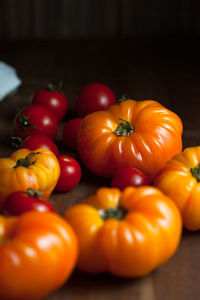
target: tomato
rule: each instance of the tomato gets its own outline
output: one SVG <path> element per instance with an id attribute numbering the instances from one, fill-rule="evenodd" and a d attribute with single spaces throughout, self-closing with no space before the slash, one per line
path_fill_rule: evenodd
<path id="1" fill-rule="evenodd" d="M 75 102 L 75 110 L 78 116 L 83 117 L 93 112 L 101 110 L 106 110 L 112 105 L 116 103 L 116 99 L 114 94 L 112 90 L 107 86 L 101 83 L 92 83 L 87 85 L 81 89 Z"/>
<path id="2" fill-rule="evenodd" d="M 41 89 L 37 91 L 36 91 L 31 100 L 31 103 L 35 105 L 41 105 L 47 107 L 51 112 L 55 114 L 56 118 L 59 120 L 63 119 L 66 114 L 68 107 L 68 101 L 64 94 L 59 90 L 61 88 L 57 88 L 51 84 L 49 84 L 47 89 Z"/>
<path id="3" fill-rule="evenodd" d="M 31 210 L 35 210 L 43 212 L 46 211 L 54 211 L 54 207 L 51 204 L 51 203 L 44 199 L 39 191 L 35 191 L 35 190 L 30 188 L 26 190 L 28 191 L 18 191 L 11 194 L 7 197 L 4 203 L 3 208 L 2 210 L 5 215 L 11 215 L 15 216 L 20 215 L 25 212 Z"/>
<path id="4" fill-rule="evenodd" d="M 127 167 L 125 168 L 119 169 L 115 172 L 111 182 L 111 187 L 119 188 L 121 190 L 129 186 L 136 186 L 134 187 L 145 185 L 149 185 L 150 183 L 150 181 L 147 176 L 138 169 L 131 167 Z"/>
<path id="5" fill-rule="evenodd" d="M 26 148 L 30 150 L 34 150 L 38 148 L 43 148 L 51 151 L 57 156 L 59 153 L 58 149 L 55 143 L 49 138 L 43 134 L 35 134 L 28 137 L 23 141 L 20 137 L 12 137 L 12 141 L 13 141 L 12 145 L 17 149 L 22 148 Z"/>
<path id="6" fill-rule="evenodd" d="M 173 255 L 179 245 L 182 229 L 182 222 L 179 210 L 173 201 L 157 189 L 152 187 L 128 187 L 121 193 L 119 189 L 113 188 L 101 188 L 93 195 L 86 199 L 82 203 L 69 208 L 65 213 L 64 216 L 71 225 L 75 232 L 79 240 L 80 252 L 77 266 L 82 272 L 93 273 L 108 272 L 116 276 L 129 277 L 135 277 L 145 275 L 165 262 Z"/>
<path id="7" fill-rule="evenodd" d="M 29 136 L 35 134 L 42 134 L 46 135 L 50 138 L 55 138 L 58 128 L 58 122 L 54 114 L 47 108 L 43 106 L 39 105 L 31 105 L 20 110 L 16 115 L 14 121 L 14 130 L 15 136 L 19 136 L 20 138 L 24 139 Z"/>
<path id="8" fill-rule="evenodd" d="M 183 221 L 183 226 L 189 230 L 195 231 L 200 229 L 200 146 L 195 147 L 191 147 L 187 148 L 181 153 L 174 156 L 158 173 L 154 180 L 154 185 L 156 186 L 167 195 L 175 202 L 179 209 L 182 215 Z"/>
<path id="9" fill-rule="evenodd" d="M 140 101 L 136 101 L 129 99 L 119 104 L 113 105 L 106 111 L 100 111 L 90 114 L 83 118 L 78 135 L 78 151 L 83 164 L 92 172 L 103 177 L 112 178 L 117 169 L 128 167 L 133 167 L 138 169 L 147 175 L 151 182 L 155 175 L 165 164 L 171 157 L 182 150 L 182 132 L 183 128 L 181 120 L 175 113 L 167 109 L 157 102 L 152 100 Z"/>
<path id="10" fill-rule="evenodd" d="M 72 189 L 76 186 L 77 186 L 81 178 L 81 168 L 78 162 L 73 158 L 69 156 L 63 154 L 58 156 L 58 161 L 60 165 L 60 170 L 61 170 L 59 179 L 55 188 L 55 190 L 60 191 L 68 191 Z"/>
<path id="11" fill-rule="evenodd" d="M 47 212 L 29 211 L 17 217 L 6 217 L 0 216 L 0 300 L 33 300 L 46 299 L 46 296 L 53 292 L 66 282 L 74 268 L 77 260 L 78 252 L 79 252 L 77 238 L 71 226 L 62 218 L 56 214 L 51 212 Z"/>
<path id="12" fill-rule="evenodd" d="M 76 150 L 77 148 L 77 138 L 78 132 L 80 128 L 80 123 L 81 125 L 82 118 L 75 118 L 66 122 L 63 128 L 63 141 L 66 146 L 71 150 Z"/>
<path id="13" fill-rule="evenodd" d="M 29 188 L 32 188 L 36 190 L 40 190 L 43 196 L 47 198 L 50 196 L 57 182 L 60 175 L 60 166 L 56 157 L 50 150 L 45 149 L 41 148 L 31 151 L 25 148 L 22 148 L 12 153 L 10 157 L 0 159 L 0 206 L 2 205 L 8 195 L 14 192 L 19 191 L 25 191 Z"/>

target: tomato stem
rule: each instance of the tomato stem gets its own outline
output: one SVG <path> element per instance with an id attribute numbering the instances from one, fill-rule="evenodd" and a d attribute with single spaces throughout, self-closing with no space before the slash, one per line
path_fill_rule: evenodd
<path id="1" fill-rule="evenodd" d="M 117 102 L 120 103 L 125 101 L 131 98 L 125 94 L 123 95 L 119 98 Z"/>
<path id="2" fill-rule="evenodd" d="M 59 91 L 61 90 L 63 85 L 63 81 L 61 79 L 57 85 L 55 85 L 51 83 L 48 84 L 47 90 L 54 92 Z"/>
<path id="3" fill-rule="evenodd" d="M 13 168 L 21 167 L 25 167 L 28 168 L 30 166 L 35 164 L 37 160 L 37 158 L 33 161 L 30 160 L 33 158 L 33 157 L 38 155 L 39 153 L 40 155 L 40 152 L 34 153 L 36 152 L 32 152 L 30 153 L 24 158 L 18 160 L 16 164 Z"/>
<path id="4" fill-rule="evenodd" d="M 121 122 L 113 132 L 114 133 L 118 135 L 116 136 L 128 136 L 135 131 L 134 130 L 134 129 L 130 122 L 126 120 L 120 118 L 118 119 L 124 121 L 122 122 Z"/>
<path id="5" fill-rule="evenodd" d="M 195 177 L 198 182 L 200 182 L 200 164 L 197 164 L 199 165 L 195 167 L 190 169 L 190 171 L 193 177 Z"/>
<path id="6" fill-rule="evenodd" d="M 35 128 L 37 129 L 41 129 L 37 127 L 30 123 L 29 122 L 29 117 L 27 116 L 22 115 L 24 114 L 19 114 L 19 120 L 21 125 L 24 130 L 25 130 L 29 127 Z"/>
<path id="7" fill-rule="evenodd" d="M 27 191 L 28 196 L 32 197 L 41 198 L 42 196 L 40 191 L 38 190 L 36 190 L 32 188 L 28 188 Z"/>
<path id="8" fill-rule="evenodd" d="M 124 218 L 128 212 L 126 208 L 122 207 L 115 207 L 117 208 L 110 207 L 110 208 L 106 210 L 100 209 L 98 212 L 101 218 L 105 220 L 108 219 L 113 218 L 119 220 L 125 219 Z"/>
<path id="9" fill-rule="evenodd" d="M 20 137 L 11 137 L 11 141 L 12 141 L 11 145 L 16 149 L 19 149 L 23 141 Z"/>

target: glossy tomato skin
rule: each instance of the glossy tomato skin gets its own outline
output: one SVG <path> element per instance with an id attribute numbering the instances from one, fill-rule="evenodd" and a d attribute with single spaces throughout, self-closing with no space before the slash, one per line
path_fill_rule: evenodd
<path id="1" fill-rule="evenodd" d="M 26 148 L 30 150 L 34 150 L 40 148 L 47 149 L 51 151 L 57 156 L 58 156 L 59 152 L 57 147 L 56 145 L 51 139 L 44 135 L 40 134 L 35 134 L 28 137 L 24 140 L 20 146 L 20 148 Z"/>
<path id="2" fill-rule="evenodd" d="M 39 105 L 31 105 L 29 106 L 24 108 L 19 111 L 16 115 L 14 121 L 14 130 L 15 136 L 18 136 L 24 140 L 27 137 L 34 134 L 43 134 L 48 136 L 49 138 L 54 139 L 57 133 L 58 127 L 58 122 L 54 114 L 47 108 L 43 106 Z"/>
<path id="3" fill-rule="evenodd" d="M 60 165 L 60 176 L 57 183 L 55 190 L 64 192 L 72 189 L 77 186 L 81 178 L 81 168 L 78 162 L 73 158 L 69 156 L 63 154 L 58 156 L 58 161 Z"/>
<path id="4" fill-rule="evenodd" d="M 77 238 L 72 228 L 63 218 L 52 212 L 40 212 L 32 210 L 19 216 L 8 217 L 0 216 L 0 266 L 0 300 L 33 300 L 46 299 L 47 296 L 65 283 L 71 274 L 76 264 L 78 253 L 78 245 Z"/>
<path id="5" fill-rule="evenodd" d="M 114 174 L 114 175 L 111 181 L 111 187 L 119 188 L 120 190 L 124 190 L 126 187 L 131 186 L 137 187 L 150 184 L 150 181 L 146 175 L 138 169 L 136 168 L 131 167 L 127 167 L 127 168 L 118 169 Z"/>
<path id="6" fill-rule="evenodd" d="M 80 126 L 82 119 L 83 118 L 75 118 L 66 122 L 63 128 L 63 141 L 65 145 L 66 145 L 68 149 L 73 150 L 77 150 L 77 138 L 80 127 Z"/>
<path id="7" fill-rule="evenodd" d="M 133 277 L 144 276 L 168 260 L 174 253 L 179 245 L 182 229 L 182 221 L 180 213 L 177 207 L 173 201 L 158 190 L 152 187 L 144 187 L 128 187 L 121 193 L 119 189 L 113 188 L 101 188 L 93 195 L 82 201 L 83 202 L 67 209 L 64 216 L 71 225 L 77 235 L 79 241 L 80 251 L 77 268 L 84 272 L 94 274 L 108 272 L 116 276 L 125 277 Z"/>
<path id="8" fill-rule="evenodd" d="M 101 110 L 106 110 L 112 105 L 116 103 L 116 99 L 114 94 L 112 90 L 107 86 L 101 83 L 92 83 L 87 85 L 81 89 L 76 100 L 75 105 L 75 110 L 78 116 L 83 117 L 93 112 Z"/>
<path id="9" fill-rule="evenodd" d="M 41 89 L 37 91 L 36 92 L 31 99 L 31 103 L 35 105 L 41 105 L 47 107 L 56 117 L 59 120 L 63 119 L 67 112 L 68 106 L 68 101 L 64 94 L 59 91 L 52 91 L 45 89 Z"/>
<path id="10" fill-rule="evenodd" d="M 34 192 L 32 196 L 31 195 L 31 191 L 27 189 L 26 193 L 25 191 L 18 191 L 11 194 L 7 197 L 4 203 L 2 211 L 4 215 L 17 216 L 30 210 L 36 210 L 42 212 L 46 211 L 50 211 L 54 212 L 54 208 L 51 204 L 51 203 L 46 200 L 43 199 L 42 196 L 38 197 L 34 196 Z"/>
<path id="11" fill-rule="evenodd" d="M 162 168 L 169 159 L 174 155 L 181 152 L 182 148 L 182 133 L 183 127 L 181 119 L 174 113 L 155 101 L 151 100 L 137 101 L 129 99 L 119 104 L 113 105 L 106 111 L 98 111 L 90 114 L 83 118 L 78 135 L 78 150 L 82 163 L 92 172 L 102 177 L 108 178 L 112 178 L 117 169 L 128 167 L 134 167 L 140 170 L 148 176 L 152 181 L 158 170 Z"/>

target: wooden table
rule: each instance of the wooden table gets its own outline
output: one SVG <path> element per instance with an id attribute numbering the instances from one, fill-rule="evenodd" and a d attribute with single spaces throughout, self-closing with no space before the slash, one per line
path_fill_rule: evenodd
<path id="1" fill-rule="evenodd" d="M 200 43 L 196 40 L 163 40 L 158 40 L 77 40 L 41 42 L 8 42 L 0 43 L 0 60 L 3 60 L 16 68 L 22 80 L 22 84 L 17 92 L 0 103 L 0 154 L 5 157 L 13 150 L 10 143 L 10 138 L 13 134 L 12 121 L 18 108 L 28 105 L 31 94 L 37 89 L 45 86 L 50 82 L 58 82 L 60 78 L 64 80 L 64 91 L 69 101 L 69 110 L 65 120 L 61 122 L 58 135 L 56 139 L 60 153 L 66 153 L 78 158 L 77 153 L 68 151 L 62 143 L 61 134 L 64 123 L 74 115 L 73 108 L 77 93 L 85 84 L 98 81 L 106 84 L 113 89 L 117 97 L 126 94 L 136 99 L 155 99 L 176 113 L 182 118 L 184 127 L 183 138 L 184 147 L 200 145 Z M 46 300 L 76 299 L 99 300 L 123 300 L 131 299 L 144 300 L 174 300 L 199 299 L 200 287 L 200 239 L 198 232 L 194 233 L 184 231 L 180 246 L 174 256 L 165 264 L 142 279 L 121 279 L 106 275 L 91 276 L 83 274 L 75 270 L 67 283 L 62 287 L 47 297 Z M 99 178 L 83 168 L 83 174 L 80 184 L 68 193 L 53 193 L 51 200 L 55 205 L 56 210 L 60 215 L 69 207 L 95 192 L 99 186 L 109 186 L 109 180 Z"/>

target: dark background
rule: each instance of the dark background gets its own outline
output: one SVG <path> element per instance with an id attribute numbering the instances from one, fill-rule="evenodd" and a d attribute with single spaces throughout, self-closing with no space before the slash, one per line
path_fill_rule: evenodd
<path id="1" fill-rule="evenodd" d="M 184 38 L 200 36 L 200 1 L 196 0 L 113 0 L 0 0 L 0 40 L 33 39 L 57 39 L 80 38 L 124 38 L 136 38 L 179 37 Z"/>

